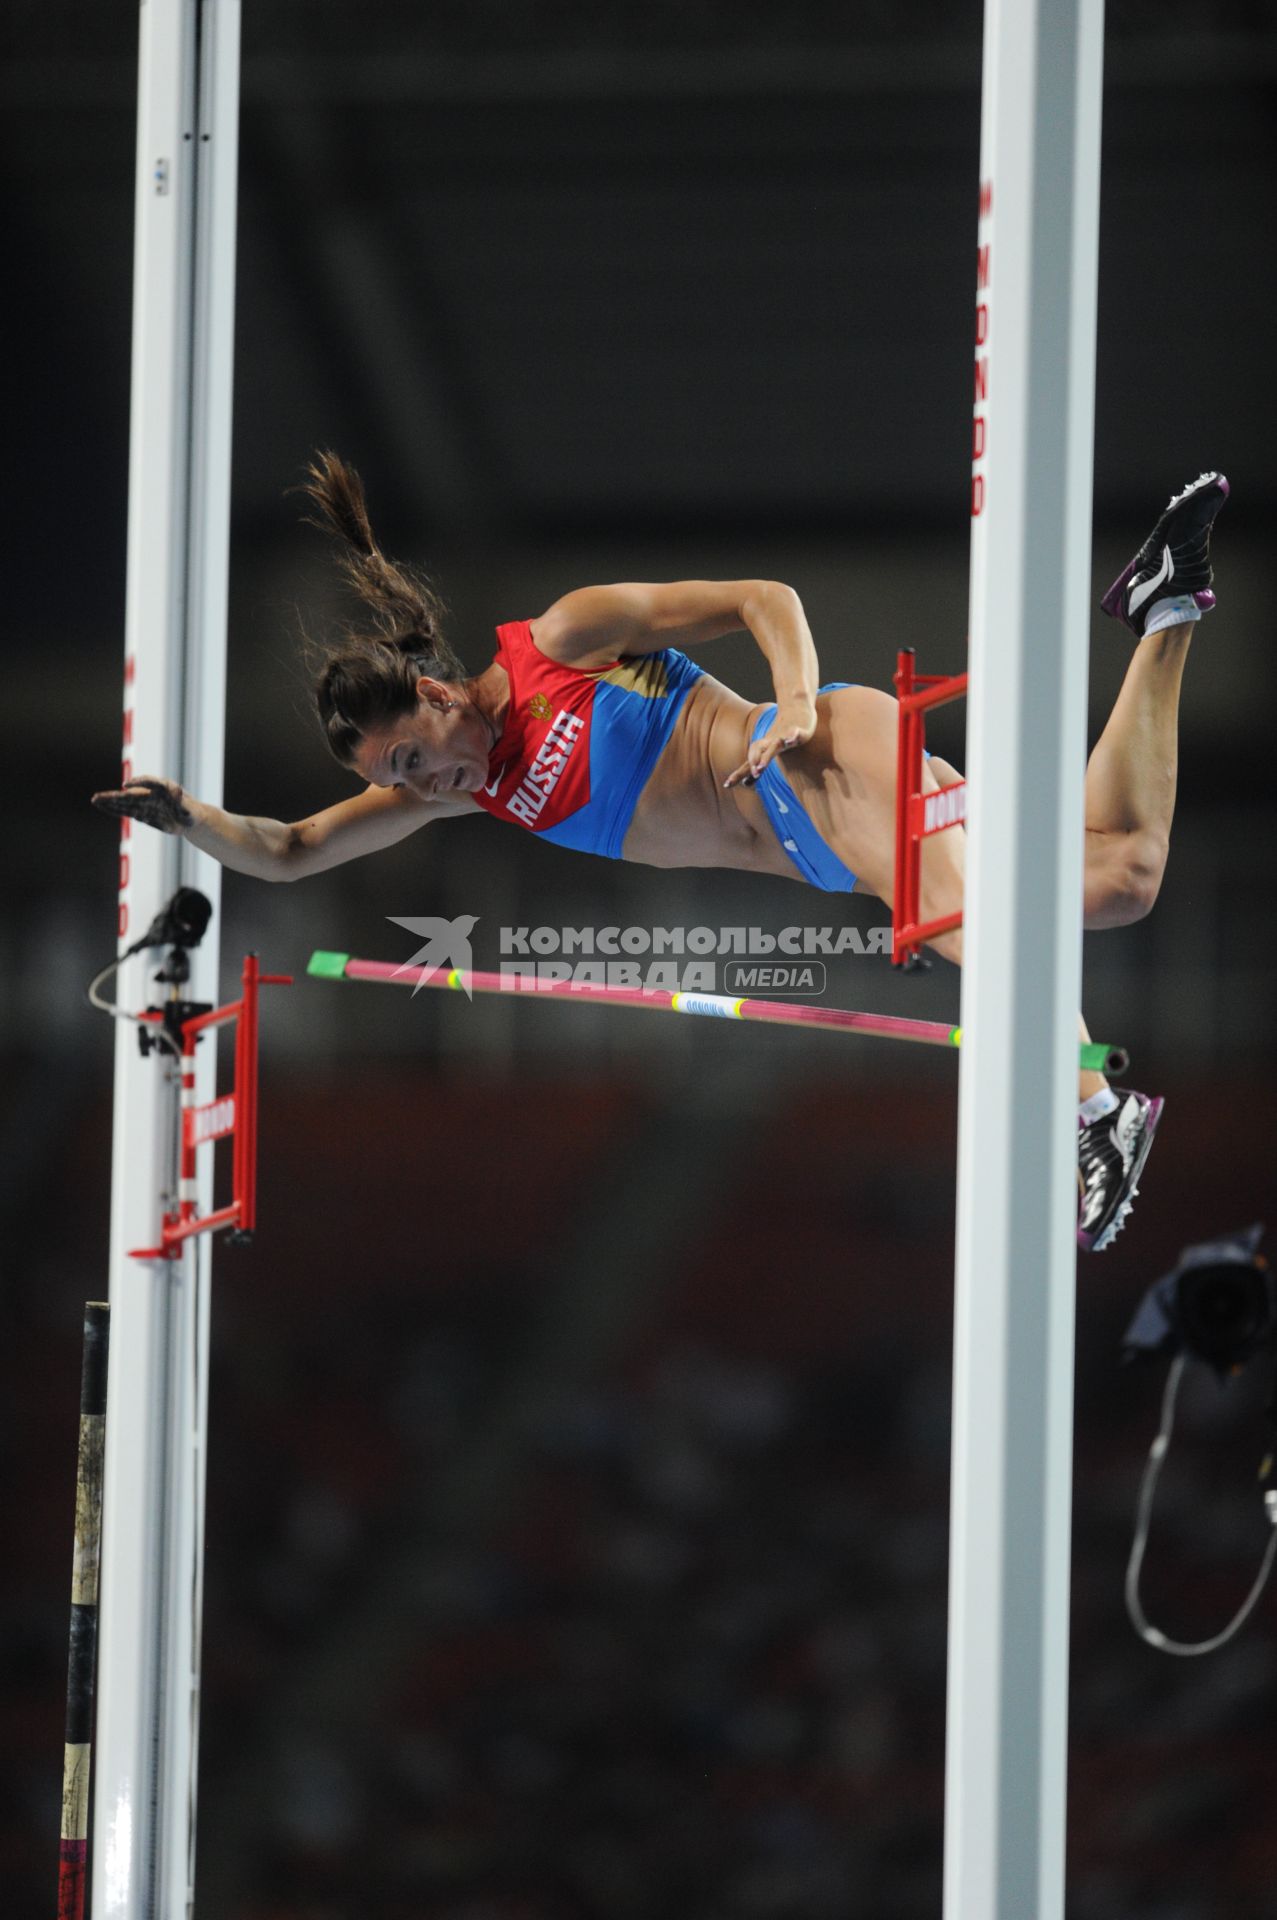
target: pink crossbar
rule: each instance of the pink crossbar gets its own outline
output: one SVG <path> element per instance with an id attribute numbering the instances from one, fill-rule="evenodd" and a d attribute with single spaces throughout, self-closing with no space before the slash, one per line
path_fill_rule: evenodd
<path id="1" fill-rule="evenodd" d="M 959 1029 L 945 1023 L 812 1005 L 702 993 L 610 986 L 603 983 L 424 968 L 348 958 L 342 973 L 347 980 L 498 994 L 531 994 L 580 1002 L 604 1001 L 610 1004 L 783 1025 L 849 1031 L 947 1047 L 959 1045 Z"/>

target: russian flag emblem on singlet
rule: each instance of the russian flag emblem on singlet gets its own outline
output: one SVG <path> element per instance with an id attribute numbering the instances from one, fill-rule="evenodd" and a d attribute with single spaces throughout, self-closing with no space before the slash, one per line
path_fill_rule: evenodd
<path id="1" fill-rule="evenodd" d="M 703 671 L 674 648 L 582 669 L 554 661 L 537 649 L 528 621 L 499 626 L 497 662 L 507 670 L 511 695 L 505 728 L 489 755 L 489 780 L 474 797 L 487 812 L 574 849 L 618 857 L 641 790 L 673 728 L 687 691 Z"/>

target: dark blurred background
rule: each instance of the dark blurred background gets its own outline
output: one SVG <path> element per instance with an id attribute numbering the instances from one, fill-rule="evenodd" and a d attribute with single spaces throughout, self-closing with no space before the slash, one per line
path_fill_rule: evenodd
<path id="1" fill-rule="evenodd" d="M 199 1920 L 923 1920 L 940 1906 L 955 1062 L 884 1045 L 577 1011 L 301 985 L 266 1007 L 261 1230 L 253 1250 L 215 1259 Z M 434 571 L 471 667 L 491 658 L 493 628 L 592 580 L 774 575 L 802 593 L 827 676 L 886 684 L 902 642 L 932 671 L 963 664 L 981 15 L 976 4 L 555 3 L 256 0 L 244 12 L 227 804 L 291 819 L 350 790 L 308 719 L 296 637 L 339 614 L 320 544 L 286 495 L 312 448 L 332 444 L 361 467 L 384 544 Z M 1184 695 L 1180 811 L 1163 895 L 1148 921 L 1085 943 L 1091 1029 L 1132 1048 L 1135 1084 L 1171 1100 L 1135 1215 L 1115 1250 L 1080 1267 L 1069 1848 L 1071 1920 L 1238 1920 L 1273 1912 L 1277 1593 L 1230 1649 L 1197 1663 L 1152 1654 L 1127 1626 L 1120 1594 L 1139 1471 L 1155 1426 L 1162 1374 L 1119 1369 L 1119 1337 L 1142 1291 L 1186 1243 L 1271 1212 L 1277 881 L 1272 772 L 1277 13 L 1260 0 L 1126 0 L 1109 8 L 1100 284 L 1094 579 L 1098 596 L 1174 490 L 1210 465 L 1234 481 L 1217 539 L 1220 609 L 1197 632 Z M 127 6 L 10 0 L 1 90 L 8 221 L 5 756 L 10 775 L 0 1002 L 4 1288 L 0 1476 L 10 1507 L 0 1583 L 0 1883 L 6 1915 L 50 1911 L 54 1895 L 81 1302 L 104 1291 L 112 1034 L 79 991 L 112 950 L 115 832 L 86 802 L 118 769 L 127 477 L 137 14 Z M 245 947 L 297 972 L 314 944 L 404 959 L 390 915 L 474 912 L 476 964 L 494 964 L 501 926 L 880 926 L 882 909 L 731 874 L 661 873 L 582 859 L 473 820 L 294 889 L 225 881 L 225 980 Z M 1269 1382 L 1256 1370 L 1230 1386 L 1191 1377 L 1147 1568 L 1149 1608 L 1172 1634 L 1212 1633 L 1243 1597 L 1266 1539 L 1255 1483 Z M 830 1000 L 956 1019 L 957 975 L 897 979 L 879 957 L 832 963 Z M 1125 633 L 1096 617 L 1091 673 L 1093 737 L 1121 683 Z M 744 638 L 720 644 L 706 664 L 754 699 L 768 693 L 764 664 Z M 961 712 L 937 720 L 933 740 L 961 761 Z"/>

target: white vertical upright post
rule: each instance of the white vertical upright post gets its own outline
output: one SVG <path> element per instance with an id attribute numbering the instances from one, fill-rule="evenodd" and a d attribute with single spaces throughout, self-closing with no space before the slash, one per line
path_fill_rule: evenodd
<path id="1" fill-rule="evenodd" d="M 1103 0 L 986 0 L 977 330 L 968 767 L 970 790 L 962 999 L 944 1911 L 947 1920 L 1063 1920 L 1066 1786 L 1069 1568 L 1076 1200 L 1077 1015 L 1080 993 L 1082 868 Z"/>
<path id="2" fill-rule="evenodd" d="M 196 1241 L 179 1261 L 138 1261 L 129 1249 L 158 1245 L 161 1214 L 175 1203 L 178 1083 L 163 1053 L 141 1057 L 136 1029 L 122 1023 L 117 1034 L 110 1268 L 113 1339 L 109 1371 L 101 1583 L 91 1910 L 102 1920 L 184 1920 L 192 1906 L 210 1264 L 208 1243 Z M 222 790 L 240 0 L 146 0 L 141 4 L 124 708 L 124 773 L 164 773 L 215 804 Z M 220 868 L 185 843 L 122 823 L 120 945 L 134 940 L 179 884 L 197 886 L 218 905 Z M 163 997 L 151 980 L 162 956 L 154 951 L 127 962 L 119 977 L 119 1002 L 135 1011 Z M 218 999 L 217 940 L 212 931 L 194 956 L 185 998 L 212 1003 Z M 211 1042 L 200 1049 L 198 1099 L 211 1097 L 215 1052 Z M 209 1207 L 211 1174 L 204 1172 L 200 1205 Z"/>

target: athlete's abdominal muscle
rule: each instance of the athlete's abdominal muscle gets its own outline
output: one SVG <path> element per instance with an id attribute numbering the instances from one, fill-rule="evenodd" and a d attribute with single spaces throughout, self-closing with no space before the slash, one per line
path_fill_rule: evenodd
<path id="1" fill-rule="evenodd" d="M 726 776 L 743 761 L 752 725 L 760 710 L 707 674 L 690 691 L 669 738 L 641 794 L 623 844 L 623 859 L 662 868 L 720 867 L 769 872 L 796 879 L 801 878 L 777 844 L 759 799 L 745 786 L 724 790 Z"/>

